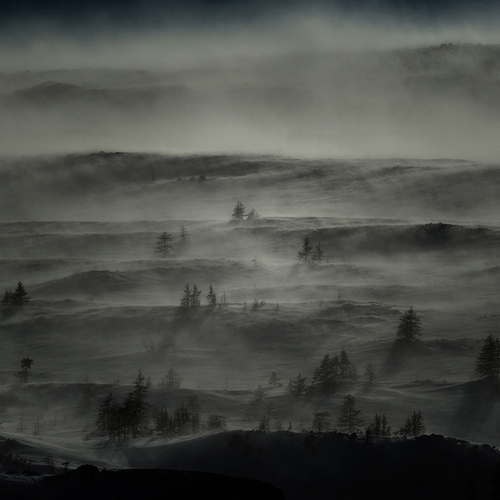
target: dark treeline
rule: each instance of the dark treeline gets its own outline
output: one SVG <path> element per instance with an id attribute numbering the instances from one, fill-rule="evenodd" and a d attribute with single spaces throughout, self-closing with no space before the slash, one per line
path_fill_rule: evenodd
<path id="1" fill-rule="evenodd" d="M 23 284 L 19 281 L 14 291 L 10 289 L 6 289 L 2 297 L 1 302 L 3 305 L 14 306 L 22 306 L 28 303 L 30 299 L 27 293 Z"/>
<path id="2" fill-rule="evenodd" d="M 167 437 L 188 434 L 195 434 L 201 431 L 224 430 L 226 426 L 225 416 L 210 414 L 206 420 L 201 418 L 201 408 L 196 395 L 189 396 L 187 404 L 182 404 L 170 413 L 166 406 L 154 407 L 147 402 L 151 385 L 151 379 L 144 377 L 140 369 L 131 389 L 120 404 L 110 391 L 98 405 L 98 415 L 96 421 L 97 428 L 110 440 L 125 440 L 142 437 Z"/>

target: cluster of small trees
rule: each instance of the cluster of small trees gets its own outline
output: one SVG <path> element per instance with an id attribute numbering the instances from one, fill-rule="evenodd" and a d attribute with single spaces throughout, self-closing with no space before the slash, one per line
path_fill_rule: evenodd
<path id="1" fill-rule="evenodd" d="M 380 415 L 376 414 L 372 422 L 364 428 L 364 434 L 367 439 L 389 437 L 393 435 L 401 437 L 417 437 L 425 432 L 424 420 L 421 411 L 414 410 L 407 418 L 405 424 L 398 430 L 392 433 L 385 414 Z M 347 394 L 344 398 L 337 419 L 337 430 L 348 433 L 363 433 L 362 427 L 364 423 L 363 419 L 360 415 L 361 411 L 356 405 L 356 399 L 352 394 Z M 319 432 L 329 430 L 331 425 L 331 413 L 324 411 L 315 413 L 313 424 L 313 429 Z"/>
<path id="2" fill-rule="evenodd" d="M 173 242 L 173 238 L 172 233 L 162 232 L 156 239 L 155 253 L 159 254 L 160 256 L 165 257 L 169 256 L 174 250 Z M 181 225 L 180 230 L 180 243 L 185 244 L 187 240 L 187 235 L 188 235 L 186 227 L 183 225 Z"/>
<path id="3" fill-rule="evenodd" d="M 192 290 L 189 284 L 186 284 L 184 290 L 183 295 L 180 301 L 181 306 L 184 308 L 192 308 L 200 306 L 200 296 L 201 292 L 196 285 L 193 285 Z"/>
<path id="4" fill-rule="evenodd" d="M 260 217 L 260 216 L 254 208 L 252 208 L 250 212 L 246 213 L 245 205 L 241 202 L 239 200 L 233 210 L 232 216 L 231 217 L 236 220 L 241 220 L 245 218 L 249 220 Z"/>
<path id="5" fill-rule="evenodd" d="M 105 398 L 98 404 L 98 416 L 96 422 L 98 429 L 105 433 L 109 439 L 116 440 L 125 440 L 145 436 L 149 434 L 148 429 L 148 417 L 150 410 L 150 406 L 147 400 L 151 384 L 151 380 L 143 376 L 140 368 L 138 374 L 134 381 L 132 390 L 130 390 L 122 403 L 116 401 L 113 394 L 110 391 Z"/>
<path id="6" fill-rule="evenodd" d="M 189 396 L 187 404 L 183 403 L 170 414 L 165 406 L 153 408 L 148 402 L 149 391 L 151 386 L 151 379 L 145 377 L 139 368 L 138 374 L 133 383 L 133 387 L 121 403 L 116 400 L 110 391 L 98 406 L 98 414 L 96 422 L 97 428 L 111 440 L 127 440 L 133 438 L 154 436 L 165 437 L 176 435 L 193 434 L 203 431 L 226 430 L 226 422 L 225 417 L 211 413 L 206 420 L 201 420 L 201 406 L 196 395 Z M 172 388 L 179 387 L 176 383 L 176 373 L 172 370 L 171 374 Z M 150 418 L 152 416 L 152 426 Z"/>
<path id="7" fill-rule="evenodd" d="M 181 378 L 179 373 L 172 368 L 168 369 L 166 375 L 161 379 L 160 386 L 170 389 L 180 388 L 181 384 Z"/>
<path id="8" fill-rule="evenodd" d="M 181 307 L 186 308 L 193 308 L 200 307 L 201 304 L 200 301 L 201 290 L 195 285 L 191 288 L 189 284 L 186 284 L 184 290 L 182 298 L 180 300 Z M 211 284 L 209 286 L 209 291 L 206 297 L 208 304 L 208 306 L 214 308 L 218 305 L 221 307 L 227 306 L 227 298 L 224 290 L 219 303 L 217 300 L 217 295 L 213 288 Z"/>
<path id="9" fill-rule="evenodd" d="M 347 384 L 356 382 L 358 378 L 358 372 L 355 366 L 350 360 L 346 351 L 343 349 L 339 355 L 330 356 L 330 354 L 325 355 L 318 366 L 313 373 L 311 385 L 307 385 L 306 378 L 299 373 L 294 379 L 290 378 L 285 390 L 288 395 L 299 398 L 306 395 L 310 395 L 318 393 L 323 394 L 331 394 Z M 374 384 L 375 378 L 375 373 L 370 371 L 370 384 Z"/>
<path id="10" fill-rule="evenodd" d="M 340 355 L 331 356 L 327 353 L 321 361 L 319 366 L 313 372 L 311 387 L 313 391 L 323 393 L 334 393 L 339 387 L 349 383 L 354 383 L 357 379 L 357 369 L 350 360 L 346 351 L 342 350 Z"/>
<path id="11" fill-rule="evenodd" d="M 303 237 L 303 242 L 301 250 L 298 252 L 298 256 L 299 260 L 306 263 L 310 262 L 321 263 L 323 260 L 323 250 L 320 241 L 313 247 L 310 243 L 308 236 Z"/>
<path id="12" fill-rule="evenodd" d="M 6 289 L 2 297 L 1 304 L 9 306 L 22 306 L 28 303 L 30 299 L 25 289 L 23 284 L 19 281 L 14 291 L 10 289 Z"/>

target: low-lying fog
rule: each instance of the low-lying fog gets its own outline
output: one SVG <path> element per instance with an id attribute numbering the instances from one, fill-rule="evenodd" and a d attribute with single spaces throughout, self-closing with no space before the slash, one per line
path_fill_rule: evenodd
<path id="1" fill-rule="evenodd" d="M 209 27 L 95 32 L 87 39 L 35 23 L 31 34 L 0 38 L 0 269 L 0 434 L 25 443 L 16 466 L 20 471 L 31 455 L 49 446 L 58 459 L 127 467 L 127 447 L 114 447 L 96 427 L 97 409 L 109 390 L 122 402 L 140 368 L 151 380 L 150 411 L 140 433 L 152 439 L 140 446 L 164 446 L 188 433 L 183 429 L 160 439 L 156 419 L 164 406 L 173 414 L 182 403 L 198 401 L 205 431 L 210 417 L 223 417 L 228 429 L 257 429 L 264 414 L 274 429 L 313 430 L 317 414 L 329 413 L 333 429 L 346 392 L 354 393 L 368 425 L 376 414 L 386 414 L 394 431 L 401 428 L 411 411 L 422 410 L 428 432 L 500 445 L 498 396 L 477 380 L 476 357 L 487 334 L 498 334 L 499 221 L 500 51 L 493 28 L 481 28 L 478 17 L 463 31 L 458 24 L 397 24 L 388 16 L 374 26 L 362 19 L 322 17 L 318 12 L 278 22 L 229 23 L 222 31 Z M 309 383 L 322 357 L 347 351 L 361 378 L 328 395 L 287 396 L 283 388 L 300 373 Z M 401 353 L 394 346 L 400 315 L 412 306 L 422 321 L 422 338 L 413 348 Z M 314 249 L 320 244 L 323 259 L 304 263 L 299 257 L 306 235 Z M 201 290 L 199 307 L 180 308 L 186 284 Z M 29 303 L 19 307 L 11 294 L 20 281 L 26 288 Z M 373 363 L 378 384 L 367 391 L 363 379 L 367 363 Z M 255 216 L 236 220 L 232 215 L 239 201 Z M 182 380 L 179 387 L 164 384 L 169 368 Z M 21 360 L 33 360 L 28 380 L 20 376 Z M 218 307 L 208 307 L 209 286 L 217 293 Z M 277 372 L 284 386 L 269 384 L 270 372 Z M 161 253 L 162 236 L 169 244 Z"/>
<path id="2" fill-rule="evenodd" d="M 494 161 L 498 158 L 500 49 L 487 43 L 496 42 L 491 18 L 489 26 L 471 16 L 466 25 L 441 20 L 428 24 L 398 20 L 389 16 L 372 18 L 328 12 L 323 15 L 315 10 L 252 22 L 218 21 L 174 27 L 136 30 L 100 29 L 85 37 L 37 25 L 16 35 L 4 30 L 0 60 L 0 109 L 1 151 L 4 155 L 24 155 L 84 151 L 137 151 L 179 153 L 243 153 L 294 156 L 350 158 L 370 157 L 453 158 Z"/>

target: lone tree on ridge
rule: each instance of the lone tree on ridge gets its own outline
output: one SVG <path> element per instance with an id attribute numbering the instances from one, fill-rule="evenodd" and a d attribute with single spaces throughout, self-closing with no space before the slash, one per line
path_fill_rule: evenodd
<path id="1" fill-rule="evenodd" d="M 240 220 L 244 218 L 245 214 L 245 208 L 242 202 L 238 201 L 236 205 L 233 210 L 232 217 L 233 219 Z"/>
<path id="2" fill-rule="evenodd" d="M 161 256 L 165 257 L 170 254 L 170 252 L 174 249 L 170 242 L 172 241 L 172 234 L 164 232 L 157 237 L 156 248 L 156 253 L 160 254 Z"/>
<path id="3" fill-rule="evenodd" d="M 490 333 L 484 341 L 480 351 L 476 359 L 476 370 L 484 380 L 495 382 L 500 381 L 500 341 L 498 337 L 495 337 Z"/>
<path id="4" fill-rule="evenodd" d="M 421 335 L 421 321 L 414 311 L 412 307 L 400 316 L 400 321 L 397 332 L 397 341 L 404 343 L 412 343 L 416 341 L 417 337 Z"/>
<path id="5" fill-rule="evenodd" d="M 19 373 L 20 380 L 23 384 L 28 382 L 29 372 L 29 368 L 30 370 L 32 363 L 33 365 L 33 359 L 26 357 L 21 360 L 21 370 Z"/>

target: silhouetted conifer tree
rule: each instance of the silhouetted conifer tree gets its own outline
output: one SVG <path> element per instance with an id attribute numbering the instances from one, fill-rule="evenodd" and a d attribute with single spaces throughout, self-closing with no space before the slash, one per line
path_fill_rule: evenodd
<path id="1" fill-rule="evenodd" d="M 284 384 L 281 383 L 281 379 L 276 372 L 272 371 L 270 376 L 268 384 L 273 386 L 276 387 L 280 387 Z"/>
<path id="2" fill-rule="evenodd" d="M 173 434 L 173 429 L 172 420 L 168 412 L 166 407 L 161 407 L 155 411 L 155 416 L 154 414 L 155 422 L 155 430 L 157 434 L 162 437 L 168 437 L 172 432 Z"/>
<path id="3" fill-rule="evenodd" d="M 400 321 L 398 326 L 397 335 L 397 340 L 401 342 L 408 343 L 412 343 L 416 341 L 417 337 L 421 335 L 421 321 L 414 311 L 412 307 L 400 316 Z"/>
<path id="4" fill-rule="evenodd" d="M 329 430 L 331 422 L 330 416 L 331 416 L 330 412 L 326 411 L 322 412 L 317 412 L 314 417 L 313 424 L 313 430 L 320 432 L 325 432 Z"/>
<path id="5" fill-rule="evenodd" d="M 320 242 L 318 242 L 314 248 L 311 255 L 311 261 L 315 262 L 320 263 L 323 261 L 323 250 Z"/>
<path id="6" fill-rule="evenodd" d="M 12 304 L 18 306 L 22 306 L 26 304 L 30 299 L 25 289 L 23 284 L 19 281 L 16 288 L 13 293 L 12 295 L 11 302 Z"/>
<path id="7" fill-rule="evenodd" d="M 192 307 L 199 307 L 200 305 L 200 296 L 201 292 L 196 285 L 193 285 L 193 288 L 191 292 L 189 306 Z"/>
<path id="8" fill-rule="evenodd" d="M 225 430 L 226 428 L 226 418 L 223 416 L 215 414 L 210 414 L 207 421 L 207 430 L 211 431 L 214 430 Z"/>
<path id="9" fill-rule="evenodd" d="M 254 398 L 256 402 L 262 402 L 266 396 L 268 391 L 268 390 L 263 387 L 259 384 L 257 388 L 254 391 Z"/>
<path id="10" fill-rule="evenodd" d="M 239 220 L 244 218 L 245 214 L 245 208 L 242 202 L 238 201 L 236 205 L 233 210 L 232 217 L 234 219 Z"/>
<path id="11" fill-rule="evenodd" d="M 298 256 L 299 260 L 303 261 L 306 263 L 310 261 L 311 259 L 311 255 L 313 250 L 309 242 L 309 238 L 306 235 L 303 239 L 303 244 L 301 249 L 298 253 Z"/>
<path id="12" fill-rule="evenodd" d="M 188 308 L 190 307 L 191 299 L 191 294 L 190 285 L 186 283 L 184 290 L 183 295 L 180 301 L 181 305 L 181 307 Z"/>
<path id="13" fill-rule="evenodd" d="M 357 375 L 357 371 L 355 366 L 351 362 L 346 351 L 342 349 L 340 356 L 336 355 L 332 357 L 328 354 L 324 356 L 318 367 L 314 370 L 312 380 L 312 387 L 319 392 L 328 393 L 332 393 L 336 391 L 338 387 L 344 384 L 356 381 Z"/>
<path id="14" fill-rule="evenodd" d="M 342 406 L 340 410 L 340 414 L 337 420 L 339 430 L 344 432 L 351 433 L 357 430 L 363 423 L 363 419 L 359 417 L 361 410 L 356 408 L 356 401 L 355 397 L 349 394 L 344 397 Z"/>
<path id="15" fill-rule="evenodd" d="M 12 290 L 8 289 L 7 288 L 2 296 L 2 298 L 1 303 L 4 305 L 10 305 L 12 304 L 13 294 Z"/>
<path id="16" fill-rule="evenodd" d="M 253 207 L 251 210 L 246 216 L 247 219 L 250 220 L 261 217 Z"/>
<path id="17" fill-rule="evenodd" d="M 200 429 L 201 419 L 200 417 L 201 413 L 201 406 L 199 402 L 197 394 L 194 394 L 188 397 L 187 406 L 188 411 L 190 416 L 190 425 L 192 434 L 198 433 Z"/>
<path id="18" fill-rule="evenodd" d="M 494 382 L 498 382 L 500 377 L 500 342 L 499 338 L 489 334 L 487 338 L 486 338 L 476 359 L 476 370 L 483 379 Z"/>
<path id="19" fill-rule="evenodd" d="M 295 379 L 290 378 L 288 383 L 285 389 L 285 393 L 291 396 L 298 398 L 306 394 L 307 390 L 306 377 L 302 377 L 300 372 Z"/>
<path id="20" fill-rule="evenodd" d="M 414 410 L 411 415 L 407 417 L 405 425 L 400 429 L 400 433 L 406 437 L 416 437 L 424 433 L 425 433 L 425 429 L 424 420 L 420 410 L 418 412 Z"/>
<path id="21" fill-rule="evenodd" d="M 161 256 L 166 257 L 173 250 L 173 246 L 171 245 L 172 237 L 170 233 L 163 232 L 160 236 L 157 236 L 156 249 L 156 253 L 160 254 Z"/>
<path id="22" fill-rule="evenodd" d="M 351 362 L 346 351 L 342 350 L 340 355 L 338 364 L 339 368 L 339 380 L 340 384 L 344 384 L 350 382 L 356 382 L 357 378 L 357 370 L 355 366 Z"/>
<path id="23" fill-rule="evenodd" d="M 33 359 L 26 357 L 21 360 L 21 370 L 19 373 L 19 377 L 21 382 L 23 383 L 27 383 L 28 381 L 29 375 L 29 371 L 33 363 Z"/>
<path id="24" fill-rule="evenodd" d="M 376 413 L 373 423 L 367 427 L 367 432 L 369 432 L 372 437 L 389 437 L 391 434 L 391 428 L 388 426 L 387 421 L 385 414 L 381 416 Z"/>
<path id="25" fill-rule="evenodd" d="M 181 384 L 181 379 L 180 374 L 172 368 L 168 368 L 166 375 L 161 378 L 160 386 L 170 389 L 180 388 Z"/>
<path id="26" fill-rule="evenodd" d="M 188 408 L 183 404 L 175 410 L 174 419 L 175 431 L 179 434 L 185 434 L 190 426 L 190 413 Z"/>
<path id="27" fill-rule="evenodd" d="M 328 354 L 326 354 L 321 361 L 319 366 L 314 370 L 312 378 L 312 385 L 318 392 L 327 393 L 334 393 L 339 382 L 338 380 L 339 362 L 339 357 L 336 355 L 332 357 Z"/>
<path id="28" fill-rule="evenodd" d="M 215 308 L 217 304 L 217 298 L 216 294 L 213 289 L 212 285 L 210 283 L 209 287 L 209 291 L 206 297 L 208 302 L 209 307 Z"/>

